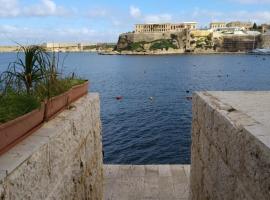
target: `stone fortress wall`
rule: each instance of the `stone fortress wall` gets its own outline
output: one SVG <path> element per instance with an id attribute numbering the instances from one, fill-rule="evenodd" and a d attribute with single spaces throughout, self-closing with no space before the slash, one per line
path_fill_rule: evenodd
<path id="1" fill-rule="evenodd" d="M 103 168 L 101 134 L 100 105 L 98 94 L 90 93 L 73 104 L 69 110 L 64 111 L 54 119 L 43 125 L 40 129 L 0 157 L 0 200 L 26 199 L 31 200 L 44 199 L 48 200 L 53 199 L 63 199 L 68 200 L 74 199 L 83 200 L 90 199 L 101 200 L 103 192 Z"/>
<path id="2" fill-rule="evenodd" d="M 120 35 L 118 41 L 116 49 L 118 50 L 122 50 L 127 48 L 130 45 L 136 43 L 144 42 L 145 43 L 150 43 L 148 44 L 146 44 L 146 49 L 148 49 L 150 44 L 152 43 L 155 43 L 155 41 L 162 40 L 173 40 L 175 44 L 180 50 L 185 48 L 187 37 L 187 32 L 185 28 L 184 30 L 175 32 L 167 32 L 161 33 L 157 32 L 151 33 L 125 33 Z"/>
<path id="3" fill-rule="evenodd" d="M 259 44 L 260 48 L 263 48 L 270 49 L 270 33 L 265 33 L 261 35 L 260 39 L 260 43 Z"/>

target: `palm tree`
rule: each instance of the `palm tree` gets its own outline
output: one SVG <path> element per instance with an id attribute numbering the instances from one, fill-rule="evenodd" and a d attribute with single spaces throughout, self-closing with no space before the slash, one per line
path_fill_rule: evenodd
<path id="1" fill-rule="evenodd" d="M 2 81 L 5 80 L 6 84 L 7 87 L 11 86 L 11 85 L 16 87 L 16 90 L 20 90 L 23 86 L 27 93 L 28 94 L 30 94 L 35 84 L 43 80 L 44 76 L 44 72 L 45 72 L 48 65 L 50 65 L 50 62 L 48 53 L 46 53 L 45 49 L 40 46 L 34 45 L 30 45 L 32 46 L 21 46 L 20 50 L 17 55 L 17 59 L 16 61 L 9 64 L 8 70 L 3 73 L 2 76 Z M 24 58 L 20 58 L 22 57 L 20 52 L 24 52 L 23 53 Z"/>

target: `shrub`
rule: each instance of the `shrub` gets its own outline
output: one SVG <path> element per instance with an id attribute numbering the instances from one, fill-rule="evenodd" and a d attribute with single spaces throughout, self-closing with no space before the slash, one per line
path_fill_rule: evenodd
<path id="1" fill-rule="evenodd" d="M 143 41 L 141 42 L 136 42 L 129 44 L 126 50 L 135 51 L 143 51 L 144 49 L 144 44 L 147 43 Z"/>
<path id="2" fill-rule="evenodd" d="M 172 40 L 168 40 L 162 39 L 163 40 L 158 40 L 153 43 L 150 47 L 150 50 L 155 50 L 162 49 L 160 50 L 164 49 L 168 50 L 170 48 L 177 49 L 177 46 L 172 43 Z"/>

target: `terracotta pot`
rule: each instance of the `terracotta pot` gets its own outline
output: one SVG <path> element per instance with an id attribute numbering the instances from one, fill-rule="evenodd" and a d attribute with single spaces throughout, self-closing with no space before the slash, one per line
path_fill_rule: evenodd
<path id="1" fill-rule="evenodd" d="M 69 92 L 66 92 L 62 94 L 54 97 L 46 101 L 45 116 L 45 120 L 47 121 L 55 116 L 60 112 L 67 107 L 68 103 L 68 96 Z"/>
<path id="2" fill-rule="evenodd" d="M 32 111 L 26 114 L 15 119 L 0 125 L 0 154 L 1 154 L 7 151 L 12 147 L 22 140 L 26 137 L 33 133 L 33 131 L 37 129 L 42 123 L 44 119 L 45 106 L 43 102 L 40 108 Z"/>
<path id="3" fill-rule="evenodd" d="M 89 81 L 85 81 L 85 83 L 78 85 L 72 87 L 69 91 L 69 103 L 71 103 L 75 101 L 81 97 L 87 94 L 88 93 L 88 89 Z"/>

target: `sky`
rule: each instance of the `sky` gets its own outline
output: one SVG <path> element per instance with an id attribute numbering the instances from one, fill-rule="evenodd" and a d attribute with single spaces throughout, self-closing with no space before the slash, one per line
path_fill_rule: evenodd
<path id="1" fill-rule="evenodd" d="M 91 43 L 100 42 L 116 42 L 120 33 L 133 31 L 135 23 L 164 23 L 162 22 L 174 23 L 188 21 L 195 21 L 199 23 L 199 27 L 209 26 L 210 21 L 223 21 L 227 22 L 235 20 L 249 21 L 259 23 L 270 23 L 270 0 L 207 0 L 203 1 L 199 0 L 121 0 L 99 0 L 95 1 L 91 0 L 0 0 L 0 45 L 11 45 L 17 42 L 23 44 L 28 44 L 48 42 L 87 42 Z"/>

